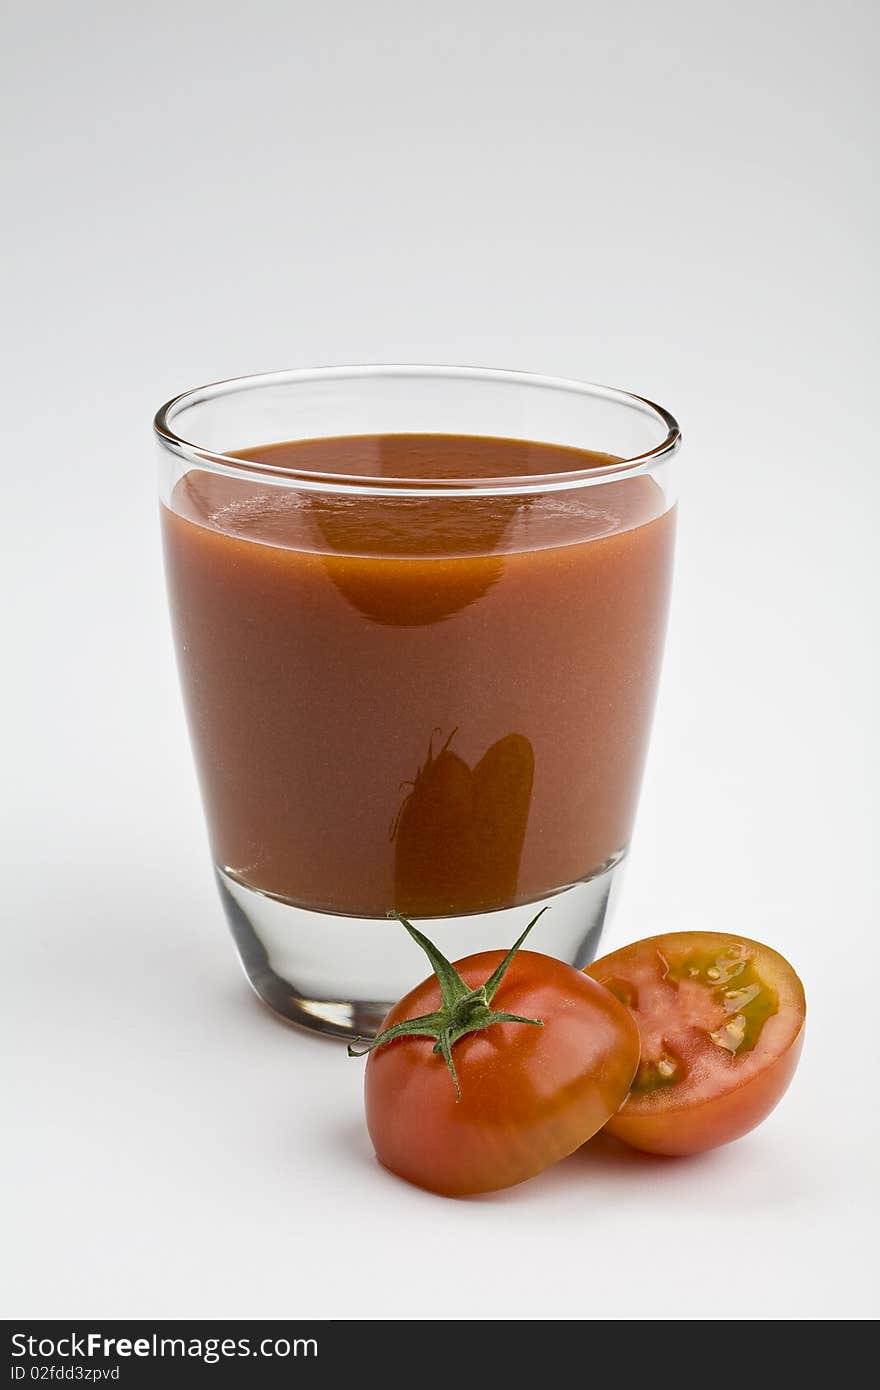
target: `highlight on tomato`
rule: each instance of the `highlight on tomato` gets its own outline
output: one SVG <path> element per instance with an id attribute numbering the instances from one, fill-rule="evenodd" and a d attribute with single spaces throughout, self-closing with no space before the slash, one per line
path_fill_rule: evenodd
<path id="1" fill-rule="evenodd" d="M 682 932 L 653 937 L 618 950 L 587 967 L 587 974 L 630 1008 L 641 1037 L 641 1060 L 627 1101 L 607 1124 L 607 1131 L 632 1147 L 661 1155 L 688 1155 L 723 1145 L 749 1132 L 771 1112 L 786 1091 L 798 1063 L 804 1035 L 805 1001 L 803 986 L 789 963 L 774 950 L 744 937 L 708 932 Z"/>
<path id="2" fill-rule="evenodd" d="M 575 968 L 549 956 L 519 949 L 542 913 L 537 914 L 508 953 L 489 951 L 452 963 L 404 917 L 400 922 L 428 957 L 435 972 L 391 1009 L 378 1036 L 350 1056 L 369 1052 L 365 1077 L 366 1119 L 376 1153 L 383 1166 L 412 1183 L 443 1195 L 462 1196 L 508 1187 L 532 1177 L 577 1149 L 608 1121 L 626 1097 L 639 1063 L 639 1034 L 630 1012 L 614 995 Z"/>

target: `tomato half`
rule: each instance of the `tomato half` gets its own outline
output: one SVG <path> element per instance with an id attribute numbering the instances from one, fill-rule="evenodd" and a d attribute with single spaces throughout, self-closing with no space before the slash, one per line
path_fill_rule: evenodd
<path id="1" fill-rule="evenodd" d="M 542 1020 L 543 1027 L 505 1021 L 468 1034 L 455 1043 L 453 1055 L 460 1086 L 460 1101 L 447 1065 L 429 1037 L 400 1036 L 369 1053 L 365 1079 L 367 1125 L 379 1160 L 390 1170 L 413 1183 L 444 1195 L 460 1196 L 507 1187 L 528 1179 L 577 1149 L 602 1126 L 623 1102 L 638 1068 L 639 1038 L 631 1014 L 615 997 L 573 967 L 543 954 L 521 951 L 513 958 L 492 1002 L 495 1009 Z M 440 1008 L 441 992 L 437 977 L 430 977 L 393 1007 L 382 1029 Z M 471 990 L 483 985 L 504 960 L 504 951 L 491 951 L 457 961 L 455 968 Z"/>
<path id="2" fill-rule="evenodd" d="M 604 957 L 587 968 L 587 973 L 630 1007 L 641 1035 L 641 1062 L 628 1100 L 607 1125 L 608 1132 L 635 1148 L 659 1154 L 680 1155 L 696 1153 L 738 1139 L 762 1121 L 782 1097 L 797 1066 L 803 1039 L 805 1004 L 803 986 L 789 963 L 774 950 L 746 938 L 719 933 L 685 932 L 648 938 Z"/>

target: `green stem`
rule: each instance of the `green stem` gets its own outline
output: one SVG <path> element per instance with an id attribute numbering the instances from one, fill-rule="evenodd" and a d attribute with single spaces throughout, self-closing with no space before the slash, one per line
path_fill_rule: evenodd
<path id="1" fill-rule="evenodd" d="M 443 1056 L 455 1087 L 457 1100 L 461 1099 L 461 1090 L 451 1050 L 462 1037 L 500 1023 L 517 1023 L 543 1027 L 543 1021 L 492 1009 L 491 1004 L 509 967 L 526 938 L 545 911 L 545 906 L 533 918 L 485 984 L 471 989 L 437 947 L 400 913 L 393 913 L 428 957 L 440 986 L 441 1008 L 428 1014 L 396 1023 L 372 1039 L 356 1039 L 365 1045 L 361 1049 L 348 1045 L 348 1056 L 359 1057 L 400 1038 L 410 1036 L 434 1038 L 433 1052 Z"/>

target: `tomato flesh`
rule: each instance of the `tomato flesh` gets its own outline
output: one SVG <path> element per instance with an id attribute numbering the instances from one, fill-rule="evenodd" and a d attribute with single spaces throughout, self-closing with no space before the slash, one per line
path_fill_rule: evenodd
<path id="1" fill-rule="evenodd" d="M 502 1022 L 460 1038 L 452 1050 L 461 1089 L 460 1102 L 444 1058 L 433 1051 L 433 1039 L 415 1036 L 400 1037 L 370 1052 L 365 1075 L 366 1118 L 376 1154 L 384 1166 L 412 1183 L 444 1195 L 462 1196 L 511 1186 L 533 1176 L 574 1151 L 606 1123 L 626 1098 L 639 1062 L 639 1037 L 632 1015 L 614 996 L 572 966 L 538 953 L 519 950 L 493 999 L 493 1009 L 542 1020 L 544 1026 Z M 439 982 L 432 976 L 401 1000 L 385 1018 L 383 1029 L 439 1008 Z M 486 982 L 504 958 L 504 951 L 477 954 L 456 963 L 457 971 L 472 989 Z"/>
<path id="2" fill-rule="evenodd" d="M 803 986 L 788 962 L 776 952 L 750 939 L 719 933 L 674 933 L 637 942 L 595 962 L 586 972 L 629 1007 L 638 1025 L 641 1042 L 641 1059 L 629 1098 L 607 1125 L 608 1131 L 635 1148 L 668 1155 L 696 1153 L 736 1139 L 762 1121 L 781 1098 L 796 1068 L 802 1044 L 805 1009 Z"/>

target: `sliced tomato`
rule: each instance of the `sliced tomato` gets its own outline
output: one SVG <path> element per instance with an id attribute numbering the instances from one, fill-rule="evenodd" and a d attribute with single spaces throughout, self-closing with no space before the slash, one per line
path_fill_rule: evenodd
<path id="1" fill-rule="evenodd" d="M 609 1132 L 635 1148 L 659 1154 L 680 1155 L 696 1153 L 735 1140 L 759 1124 L 779 1102 L 795 1071 L 802 1046 L 805 1016 L 804 988 L 790 964 L 774 950 L 747 938 L 719 933 L 685 932 L 653 937 L 623 948 L 595 962 L 585 971 L 630 1008 L 641 1034 L 641 1061 L 628 1099 L 606 1127 Z"/>

